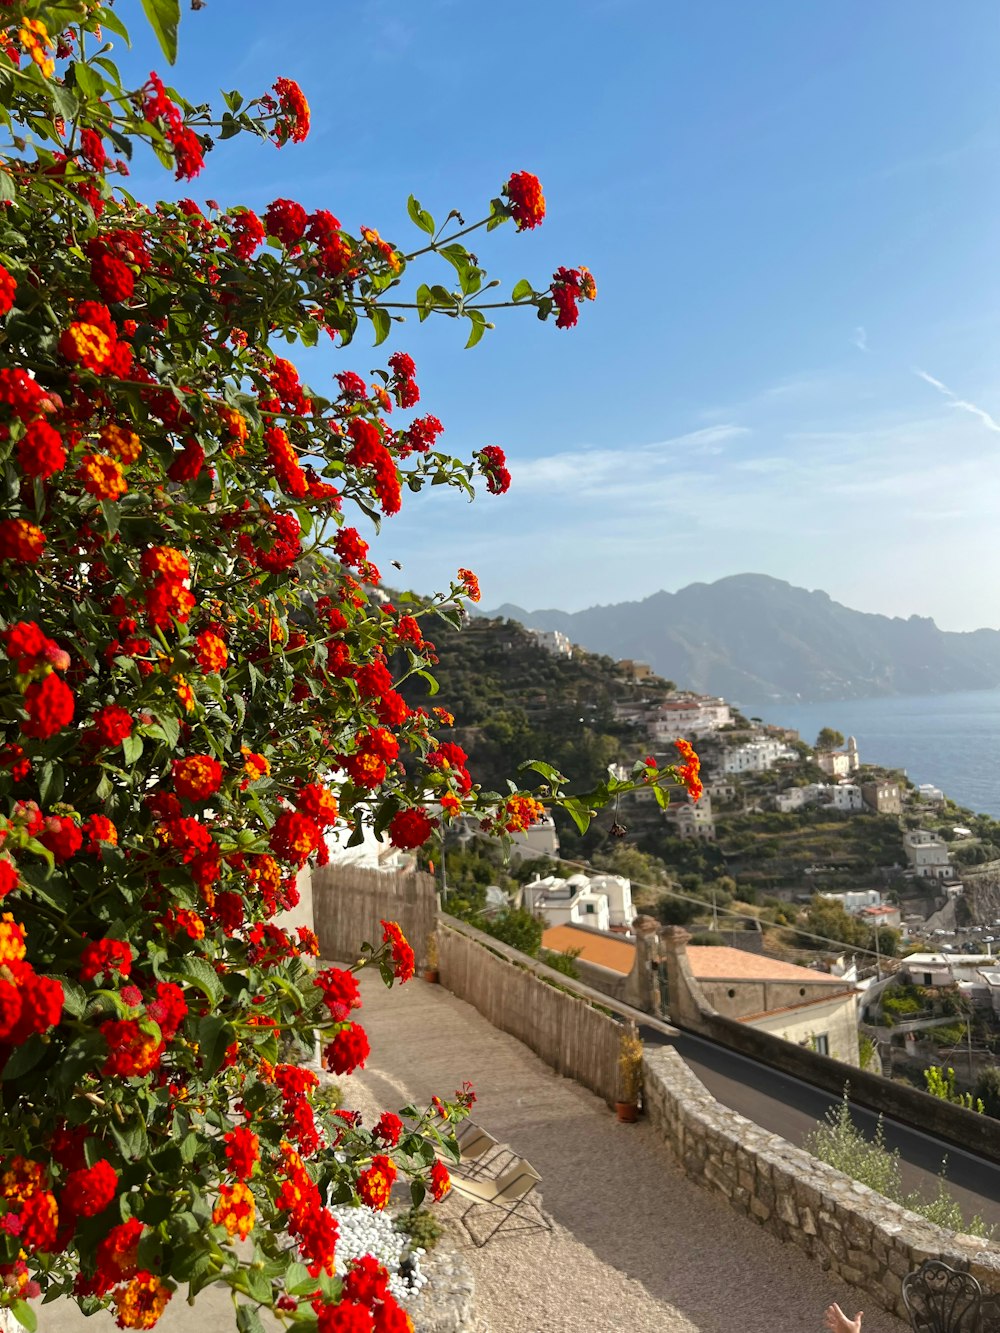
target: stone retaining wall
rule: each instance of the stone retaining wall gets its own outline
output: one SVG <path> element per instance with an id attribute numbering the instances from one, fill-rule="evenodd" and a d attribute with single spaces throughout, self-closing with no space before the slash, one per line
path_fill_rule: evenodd
<path id="1" fill-rule="evenodd" d="M 1000 1246 L 974 1237 L 950 1233 L 890 1201 L 715 1101 L 677 1053 L 669 1048 L 657 1048 L 644 1055 L 644 1104 L 647 1117 L 673 1149 L 684 1173 L 697 1183 L 724 1197 L 733 1209 L 760 1224 L 784 1242 L 797 1245 L 822 1266 L 868 1294 L 884 1308 L 907 1320 L 902 1297 L 902 1278 L 927 1258 L 939 1258 L 950 1266 L 971 1271 L 987 1291 L 1000 1291 Z"/>

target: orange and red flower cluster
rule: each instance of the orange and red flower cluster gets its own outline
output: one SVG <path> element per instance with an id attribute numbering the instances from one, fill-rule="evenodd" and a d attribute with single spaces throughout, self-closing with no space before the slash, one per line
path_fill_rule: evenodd
<path id="1" fill-rule="evenodd" d="M 690 743 L 683 739 L 675 741 L 675 746 L 684 762 L 677 770 L 678 778 L 685 786 L 692 801 L 699 800 L 703 792 L 703 785 L 700 778 L 700 760 Z"/>
<path id="2" fill-rule="evenodd" d="M 282 1162 L 278 1169 L 284 1177 L 275 1202 L 280 1210 L 288 1213 L 288 1230 L 297 1240 L 299 1249 L 312 1277 L 316 1277 L 322 1270 L 332 1276 L 334 1272 L 334 1254 L 338 1231 L 336 1220 L 323 1204 L 319 1190 L 310 1177 L 300 1156 L 290 1145 L 284 1143 L 281 1147 Z"/>
<path id="3" fill-rule="evenodd" d="M 578 300 L 592 300 L 596 298 L 596 284 L 590 271 L 582 266 L 578 269 L 569 269 L 561 266 L 553 276 L 551 287 L 552 298 L 557 308 L 556 328 L 569 328 L 575 326 L 578 320 Z"/>
<path id="4" fill-rule="evenodd" d="M 519 231 L 534 228 L 541 224 L 545 216 L 546 204 L 541 185 L 537 177 L 528 172 L 516 172 L 511 175 L 504 188 L 509 201 L 510 213 Z"/>

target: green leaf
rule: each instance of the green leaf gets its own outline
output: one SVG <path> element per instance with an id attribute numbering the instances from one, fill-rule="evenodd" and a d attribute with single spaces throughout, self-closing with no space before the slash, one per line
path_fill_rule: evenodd
<path id="1" fill-rule="evenodd" d="M 285 1289 L 288 1294 L 296 1296 L 308 1294 L 316 1289 L 316 1280 L 311 1277 L 306 1266 L 300 1263 L 294 1262 L 289 1265 L 285 1275 Z"/>
<path id="2" fill-rule="evenodd" d="M 114 537 L 120 530 L 121 506 L 112 501 L 101 500 L 100 505 L 107 527 L 109 536 Z"/>
<path id="3" fill-rule="evenodd" d="M 72 91 L 54 81 L 50 81 L 47 86 L 58 114 L 66 120 L 74 120 L 79 111 L 79 99 Z"/>
<path id="4" fill-rule="evenodd" d="M 127 29 L 124 24 L 114 13 L 106 3 L 102 8 L 100 19 L 102 26 L 123 39 L 131 49 L 131 40 Z"/>
<path id="5" fill-rule="evenodd" d="M 415 297 L 415 301 L 418 308 L 418 317 L 421 323 L 427 318 L 432 311 L 433 307 L 433 298 L 429 287 L 425 284 L 421 284 L 418 288 Z"/>
<path id="6" fill-rule="evenodd" d="M 213 1005 L 218 1005 L 224 997 L 224 989 L 220 979 L 212 966 L 204 958 L 194 955 L 183 959 L 180 967 L 175 974 L 180 979 L 186 980 L 202 991 Z"/>
<path id="7" fill-rule="evenodd" d="M 44 1056 L 49 1047 L 37 1033 L 29 1037 L 25 1043 L 14 1050 L 0 1075 L 0 1080 L 9 1081 L 18 1078 L 36 1066 Z"/>
<path id="8" fill-rule="evenodd" d="M 64 792 L 65 782 L 63 770 L 60 764 L 53 761 L 47 761 L 40 767 L 39 778 L 39 798 L 42 806 L 49 807 L 60 801 Z"/>
<path id="9" fill-rule="evenodd" d="M 7 202 L 15 200 L 16 196 L 16 190 L 14 182 L 9 172 L 5 169 L 0 169 L 0 202 Z"/>
<path id="10" fill-rule="evenodd" d="M 435 228 L 434 220 L 430 213 L 423 209 L 413 195 L 409 195 L 407 206 L 409 216 L 416 226 L 429 235 L 433 235 Z"/>
<path id="11" fill-rule="evenodd" d="M 412 1204 L 414 1208 L 419 1208 L 423 1202 L 426 1195 L 426 1187 L 423 1181 L 416 1179 L 410 1181 L 410 1191 Z"/>
<path id="12" fill-rule="evenodd" d="M 86 993 L 82 987 L 65 976 L 53 974 L 53 979 L 61 984 L 63 991 L 63 1009 L 73 1017 L 80 1017 L 84 1012 L 86 1005 Z"/>
<path id="13" fill-rule="evenodd" d="M 180 17 L 180 0 L 142 0 L 142 6 L 147 18 L 154 30 L 164 54 L 171 65 L 176 63 L 178 28 Z"/>
<path id="14" fill-rule="evenodd" d="M 95 68 L 82 61 L 75 61 L 70 67 L 74 84 L 87 97 L 101 98 L 106 86 L 105 81 Z"/>
<path id="15" fill-rule="evenodd" d="M 439 683 L 434 676 L 424 670 L 419 670 L 414 673 L 426 681 L 428 686 L 428 691 L 431 697 L 437 694 L 440 688 Z"/>
<path id="16" fill-rule="evenodd" d="M 122 1125 L 113 1118 L 108 1121 L 108 1127 L 123 1157 L 128 1161 L 137 1161 L 147 1155 L 149 1147 L 145 1124 L 141 1114 L 134 1114 Z M 162 1219 L 148 1216 L 151 1210 L 155 1212 L 157 1201 L 154 1197 L 144 1206 L 143 1215 L 145 1220 L 152 1222 Z M 163 1200 L 166 1205 L 165 1217 L 170 1211 L 170 1200 Z"/>
<path id="17" fill-rule="evenodd" d="M 239 1305 L 236 1311 L 236 1323 L 239 1333 L 265 1333 L 264 1327 L 256 1310 L 250 1305 Z"/>
<path id="18" fill-rule="evenodd" d="M 465 347 L 468 349 L 476 345 L 481 339 L 487 327 L 487 322 L 484 315 L 475 309 L 465 311 L 472 327 Z"/>
<path id="19" fill-rule="evenodd" d="M 368 312 L 369 317 L 376 334 L 374 346 L 378 346 L 388 338 L 391 327 L 390 317 L 386 311 L 378 306 L 372 306 Z"/>
<path id="20" fill-rule="evenodd" d="M 235 1039 L 235 1030 L 221 1015 L 213 1014 L 202 1019 L 198 1028 L 198 1039 L 201 1058 L 203 1062 L 202 1077 L 211 1078 L 219 1068 L 225 1056 L 226 1049 Z"/>
<path id="21" fill-rule="evenodd" d="M 516 302 L 522 301 L 531 297 L 534 293 L 532 285 L 527 279 L 521 279 L 513 288 L 511 299 Z"/>
<path id="22" fill-rule="evenodd" d="M 170 714 L 158 716 L 158 721 L 159 725 L 163 731 L 168 745 L 172 749 L 176 748 L 178 744 L 180 723 L 178 718 Z"/>
<path id="23" fill-rule="evenodd" d="M 246 1270 L 248 1294 L 256 1301 L 269 1305 L 273 1299 L 272 1286 L 271 1282 L 260 1269 L 251 1266 Z"/>
<path id="24" fill-rule="evenodd" d="M 143 741 L 141 736 L 134 733 L 122 740 L 123 759 L 126 765 L 131 768 L 135 767 L 143 752 Z"/>
<path id="25" fill-rule="evenodd" d="M 559 786 L 567 781 L 564 775 L 559 772 L 555 767 L 546 762 L 538 760 L 528 760 L 518 765 L 518 772 L 533 770 L 541 774 L 547 781 L 555 786 Z"/>
<path id="26" fill-rule="evenodd" d="M 586 832 L 590 823 L 590 807 L 583 803 L 577 798 L 568 798 L 563 801 L 563 807 L 571 816 L 581 834 Z"/>
<path id="27" fill-rule="evenodd" d="M 28 1303 L 20 1299 L 15 1299 L 9 1306 L 10 1310 L 21 1325 L 30 1333 L 34 1333 L 37 1328 L 37 1318 L 35 1313 Z"/>

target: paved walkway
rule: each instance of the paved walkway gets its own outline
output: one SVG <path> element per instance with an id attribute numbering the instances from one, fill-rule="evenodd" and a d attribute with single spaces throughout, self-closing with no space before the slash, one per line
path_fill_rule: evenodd
<path id="1" fill-rule="evenodd" d="M 365 1070 L 343 1080 L 346 1106 L 363 1110 L 369 1125 L 381 1110 L 427 1102 L 434 1092 L 447 1097 L 468 1078 L 478 1091 L 475 1118 L 529 1159 L 543 1177 L 542 1202 L 556 1229 L 496 1237 L 481 1251 L 469 1244 L 457 1221 L 454 1230 L 476 1274 L 478 1309 L 491 1333 L 795 1333 L 820 1331 L 824 1306 L 835 1299 L 852 1315 L 861 1303 L 853 1291 L 683 1178 L 649 1124 L 621 1125 L 600 1099 L 549 1069 L 522 1044 L 491 1027 L 471 1008 L 440 987 L 416 980 L 388 992 L 375 975 L 362 974 L 364 1007 L 359 1016 L 369 1033 L 373 1053 Z M 165 1333 L 224 1333 L 235 1326 L 228 1292 L 209 1288 L 191 1309 L 178 1293 L 158 1327 Z M 39 1309 L 39 1333 L 109 1333 L 116 1327 L 109 1313 L 86 1321 L 68 1301 Z M 903 1324 L 872 1307 L 864 1322 L 865 1333 L 905 1333 Z M 447 1217 L 457 1219 L 456 1200 L 441 1208 Z"/>
<path id="2" fill-rule="evenodd" d="M 476 1276 L 480 1310 L 493 1333 L 739 1333 L 809 1333 L 823 1328 L 822 1311 L 834 1299 L 853 1316 L 860 1304 L 858 1294 L 685 1179 L 648 1123 L 620 1125 L 602 1101 L 576 1084 L 555 1074 L 522 1044 L 491 1027 L 477 1012 L 442 988 L 417 980 L 388 992 L 375 977 L 365 975 L 361 1017 L 373 1049 L 366 1069 L 344 1080 L 346 1105 L 374 1113 L 410 1102 L 425 1103 L 434 1092 L 447 1097 L 468 1078 L 478 1091 L 475 1118 L 500 1140 L 513 1146 L 542 1174 L 543 1207 L 555 1223 L 554 1233 L 534 1232 L 495 1238 L 483 1249 L 466 1248 Z M 865 1333 L 903 1333 L 904 1324 L 871 1306 L 864 1322 Z"/>

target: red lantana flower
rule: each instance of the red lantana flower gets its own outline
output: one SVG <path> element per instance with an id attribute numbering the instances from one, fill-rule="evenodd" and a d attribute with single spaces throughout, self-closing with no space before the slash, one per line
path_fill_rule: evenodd
<path id="1" fill-rule="evenodd" d="M 223 774 L 222 768 L 218 761 L 207 755 L 194 755 L 172 762 L 174 786 L 178 796 L 194 801 L 204 801 L 216 792 L 221 785 Z"/>
<path id="2" fill-rule="evenodd" d="M 359 1067 L 363 1067 L 370 1052 L 370 1048 L 366 1033 L 359 1024 L 351 1022 L 338 1031 L 324 1053 L 327 1068 L 339 1075 L 346 1075 Z"/>
<path id="3" fill-rule="evenodd" d="M 21 725 L 23 734 L 38 739 L 46 740 L 70 724 L 74 714 L 74 697 L 68 686 L 56 674 L 51 673 L 40 682 L 29 684 L 24 697 L 24 704 L 29 719 Z"/>
<path id="4" fill-rule="evenodd" d="M 0 316 L 6 315 L 14 305 L 17 286 L 16 280 L 4 266 L 0 265 Z"/>
<path id="5" fill-rule="evenodd" d="M 119 1177 L 108 1160 L 101 1159 L 92 1166 L 78 1169 L 70 1172 L 63 1187 L 60 1198 L 62 1206 L 68 1213 L 80 1217 L 93 1217 L 107 1208 L 115 1197 Z"/>
<path id="6" fill-rule="evenodd" d="M 541 185 L 537 177 L 528 172 L 514 172 L 503 189 L 509 200 L 510 210 L 518 231 L 532 229 L 540 225 L 545 216 L 546 205 Z"/>
<path id="7" fill-rule="evenodd" d="M 26 475 L 44 480 L 65 468 L 67 457 L 62 438 L 57 431 L 44 420 L 39 419 L 29 423 L 24 436 L 18 443 L 18 459 L 22 470 Z"/>
<path id="8" fill-rule="evenodd" d="M 100 708 L 91 721 L 94 735 L 99 744 L 104 747 L 115 747 L 130 736 L 134 726 L 134 719 L 126 710 L 117 705 L 111 704 Z"/>
<path id="9" fill-rule="evenodd" d="M 433 1164 L 430 1171 L 430 1187 L 433 1198 L 439 1203 L 451 1189 L 451 1181 L 449 1172 L 443 1162 L 436 1160 Z"/>
<path id="10" fill-rule="evenodd" d="M 395 975 L 400 982 L 406 982 L 414 976 L 415 964 L 414 951 L 404 936 L 401 928 L 397 922 L 383 920 L 379 923 L 383 926 L 383 943 L 390 943 Z"/>
<path id="11" fill-rule="evenodd" d="M 423 807 L 418 807 L 399 811 L 389 824 L 389 837 L 393 845 L 403 850 L 408 850 L 422 846 L 429 838 L 437 822 L 431 819 Z"/>
<path id="12" fill-rule="evenodd" d="M 277 80 L 273 86 L 279 102 L 280 117 L 276 122 L 273 132 L 274 141 L 280 146 L 289 141 L 302 142 L 307 138 L 310 127 L 310 110 L 309 105 L 300 87 L 294 80 L 283 77 Z"/>

